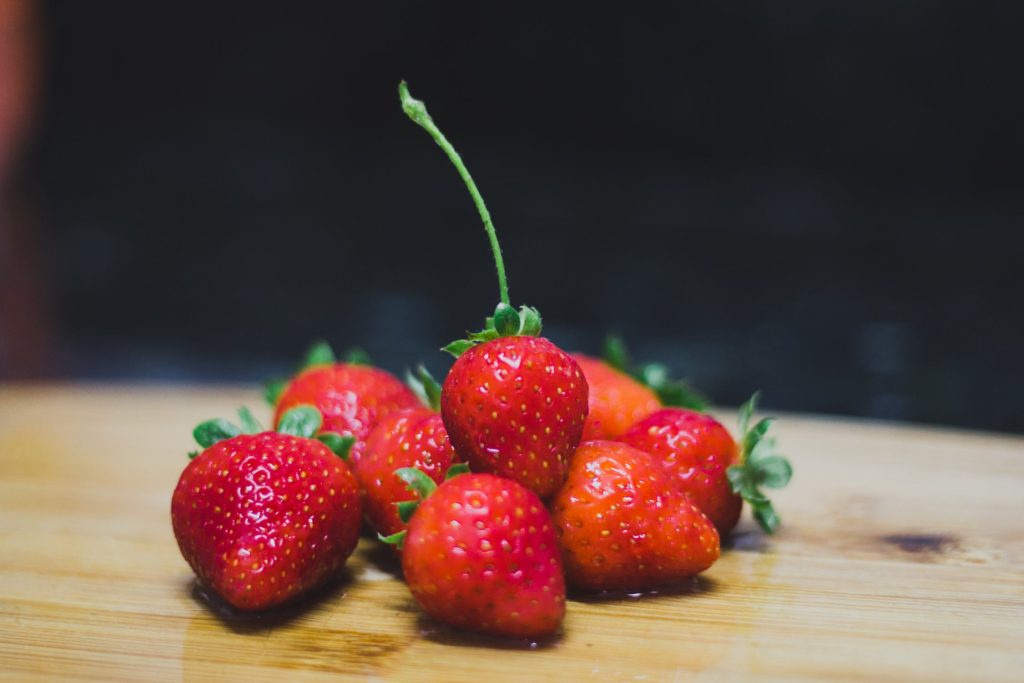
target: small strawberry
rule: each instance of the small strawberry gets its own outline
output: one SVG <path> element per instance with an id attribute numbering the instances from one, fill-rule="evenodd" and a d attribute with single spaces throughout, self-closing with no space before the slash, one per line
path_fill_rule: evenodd
<path id="1" fill-rule="evenodd" d="M 634 366 L 624 343 L 619 337 L 609 336 L 605 341 L 603 358 L 599 359 L 581 354 L 573 354 L 583 371 L 589 385 L 589 410 L 582 440 L 611 439 L 617 438 L 636 422 L 664 406 L 678 406 L 704 411 L 707 399 L 683 381 L 670 379 L 666 366 L 656 363 Z"/>
<path id="2" fill-rule="evenodd" d="M 760 491 L 760 487 L 781 488 L 787 484 L 792 474 L 791 466 L 786 459 L 776 454 L 774 439 L 764 437 L 773 419 L 767 417 L 748 430 L 749 422 L 757 401 L 756 393 L 740 411 L 740 433 L 744 435 L 739 448 L 724 426 L 709 415 L 678 408 L 667 408 L 656 412 L 637 423 L 620 437 L 620 441 L 651 454 L 671 474 L 677 485 L 714 523 L 720 534 L 727 534 L 738 522 L 744 498 L 750 503 L 756 520 L 769 533 L 774 533 L 780 521 L 767 497 Z"/>
<path id="3" fill-rule="evenodd" d="M 416 385 L 421 388 L 430 407 L 407 408 L 390 414 L 381 420 L 367 439 L 365 453 L 353 466 L 364 492 L 364 512 L 370 526 L 381 535 L 390 536 L 403 530 L 407 527 L 400 517 L 397 504 L 415 499 L 395 470 L 401 468 L 416 468 L 439 484 L 450 469 L 456 458 L 440 415 L 437 411 L 440 392 L 440 386 L 421 365 Z"/>
<path id="4" fill-rule="evenodd" d="M 511 480 L 488 474 L 460 474 L 435 487 L 432 479 L 414 469 L 401 471 L 401 475 L 425 497 L 412 514 L 407 532 L 385 540 L 403 545 L 402 566 L 410 590 L 421 607 L 434 618 L 460 628 L 516 638 L 539 638 L 557 631 L 565 613 L 565 585 L 557 538 L 547 511 L 535 493 Z"/>
<path id="5" fill-rule="evenodd" d="M 405 113 L 433 137 L 456 167 L 475 202 L 490 242 L 499 282 L 500 302 L 483 330 L 444 347 L 457 359 L 444 382 L 441 398 L 441 413 L 455 450 L 477 471 L 490 472 L 514 479 L 544 497 L 554 493 L 564 479 L 570 457 L 579 442 L 587 412 L 587 383 L 577 363 L 553 343 L 538 336 L 541 331 L 541 317 L 536 309 L 523 305 L 518 311 L 510 305 L 503 261 L 491 217 L 477 188 L 459 156 L 427 112 L 423 103 L 411 97 L 404 81 L 398 88 Z"/>
<path id="6" fill-rule="evenodd" d="M 570 585 L 586 591 L 642 590 L 677 581 L 706 570 L 719 558 L 719 536 L 710 520 L 672 485 L 670 477 L 650 455 L 621 443 L 606 441 L 583 442 L 575 454 L 567 481 L 551 503 L 552 518 L 562 546 L 567 580 Z"/>
<path id="7" fill-rule="evenodd" d="M 419 405 L 416 395 L 389 372 L 364 364 L 365 356 L 358 358 L 359 362 L 337 362 L 334 353 L 326 343 L 321 342 L 313 347 L 307 355 L 303 368 L 296 377 L 277 391 L 272 387 L 268 391 L 268 397 L 275 405 L 275 425 L 279 422 L 287 411 L 299 405 L 312 405 L 323 415 L 323 430 L 354 437 L 351 460 L 358 461 L 365 447 L 365 439 L 380 419 L 392 412 Z"/>
<path id="8" fill-rule="evenodd" d="M 336 573 L 356 546 L 360 527 L 360 502 L 357 481 L 342 458 L 335 455 L 325 442 L 343 448 L 351 444 L 335 434 L 323 434 L 320 440 L 311 438 L 321 425 L 317 410 L 307 406 L 290 410 L 280 422 L 280 432 L 265 432 L 245 408 L 240 413 L 245 431 L 225 420 L 212 420 L 199 425 L 193 434 L 204 450 L 193 458 L 182 474 L 171 499 L 171 523 L 182 555 L 201 580 L 239 610 L 263 610 L 285 602 L 319 585 Z"/>

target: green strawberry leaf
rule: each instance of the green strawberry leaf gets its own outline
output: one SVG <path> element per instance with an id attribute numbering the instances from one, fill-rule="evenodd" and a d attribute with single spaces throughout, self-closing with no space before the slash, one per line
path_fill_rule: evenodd
<path id="1" fill-rule="evenodd" d="M 770 502 L 766 500 L 762 503 L 752 505 L 753 514 L 755 519 L 764 530 L 770 534 L 774 534 L 782 522 Z"/>
<path id="2" fill-rule="evenodd" d="M 512 336 L 518 334 L 521 324 L 519 313 L 510 305 L 503 303 L 499 303 L 495 311 L 493 318 L 493 329 L 498 336 Z"/>
<path id="3" fill-rule="evenodd" d="M 356 346 L 348 349 L 343 358 L 344 362 L 351 365 L 372 366 L 372 360 L 367 352 L 360 347 Z"/>
<path id="4" fill-rule="evenodd" d="M 412 500 L 410 501 L 403 501 L 395 503 L 398 509 L 398 513 L 400 520 L 404 523 L 408 523 L 419 506 L 421 501 L 419 500 Z"/>
<path id="5" fill-rule="evenodd" d="M 457 359 L 470 348 L 474 346 L 474 342 L 467 339 L 461 339 L 452 342 L 445 346 L 441 350 L 450 354 Z"/>
<path id="6" fill-rule="evenodd" d="M 786 458 L 778 455 L 770 455 L 756 462 L 757 481 L 759 485 L 775 489 L 783 488 L 788 484 L 792 476 L 792 467 Z"/>
<path id="7" fill-rule="evenodd" d="M 265 431 L 261 424 L 253 415 L 249 408 L 245 406 L 241 406 L 237 411 L 243 432 L 247 434 L 256 434 Z"/>
<path id="8" fill-rule="evenodd" d="M 320 428 L 322 423 L 322 416 L 316 408 L 310 405 L 301 405 L 290 409 L 281 418 L 276 429 L 279 433 L 308 438 L 312 438 Z"/>
<path id="9" fill-rule="evenodd" d="M 668 406 L 685 408 L 697 411 L 703 411 L 707 409 L 708 401 L 703 395 L 684 381 L 672 379 L 669 376 L 667 367 L 658 363 L 650 363 L 641 366 L 636 374 L 636 378 L 655 392 L 663 405 Z"/>
<path id="10" fill-rule="evenodd" d="M 421 500 L 427 498 L 437 487 L 436 483 L 427 475 L 417 468 L 413 467 L 395 469 L 395 475 L 399 477 L 407 486 L 409 490 L 418 495 Z"/>
<path id="11" fill-rule="evenodd" d="M 539 311 L 535 308 L 523 305 L 520 309 L 519 313 L 520 317 L 520 326 L 517 334 L 520 336 L 540 336 L 542 329 L 542 319 Z"/>
<path id="12" fill-rule="evenodd" d="M 739 409 L 739 433 L 741 437 L 747 433 L 751 417 L 755 410 L 761 393 L 757 391 Z"/>
<path id="13" fill-rule="evenodd" d="M 289 383 L 289 378 L 279 377 L 268 380 L 264 383 L 263 396 L 266 403 L 272 407 L 276 406 L 281 394 L 282 394 Z"/>
<path id="14" fill-rule="evenodd" d="M 474 344 L 481 343 L 508 336 L 539 336 L 542 329 L 542 321 L 538 309 L 523 305 L 518 311 L 506 303 L 498 303 L 494 315 L 487 318 L 485 328 L 479 331 L 467 333 L 467 337 L 450 343 L 441 349 L 458 358 Z"/>
<path id="15" fill-rule="evenodd" d="M 619 371 L 631 375 L 633 366 L 631 357 L 625 344 L 622 338 L 615 335 L 607 335 L 603 345 L 602 357 L 606 364 Z"/>
<path id="16" fill-rule="evenodd" d="M 189 451 L 188 454 L 188 458 L 191 460 L 196 458 L 201 453 L 198 451 Z"/>
<path id="17" fill-rule="evenodd" d="M 626 344 L 619 336 L 608 335 L 603 343 L 602 358 L 608 366 L 632 377 L 654 391 L 663 405 L 684 408 L 702 412 L 708 408 L 708 399 L 684 381 L 671 378 L 667 366 L 660 363 L 648 363 L 638 367 L 634 366 Z"/>
<path id="18" fill-rule="evenodd" d="M 781 520 L 767 496 L 761 491 L 760 486 L 776 489 L 786 486 L 792 477 L 792 467 L 788 460 L 775 452 L 776 439 L 766 436 L 774 418 L 764 418 L 755 423 L 753 427 L 749 427 L 760 394 L 756 393 L 739 410 L 739 420 L 741 439 L 740 464 L 731 466 L 727 469 L 727 477 L 733 492 L 743 497 L 751 506 L 754 518 L 767 533 L 773 534 L 781 524 Z"/>
<path id="19" fill-rule="evenodd" d="M 208 448 L 216 443 L 239 435 L 243 432 L 239 427 L 228 421 L 221 418 L 215 418 L 199 424 L 193 431 L 193 435 L 197 443 L 204 448 Z"/>
<path id="20" fill-rule="evenodd" d="M 445 475 L 445 481 L 449 480 L 456 476 L 471 473 L 470 467 L 468 463 L 455 463 L 450 466 Z"/>
<path id="21" fill-rule="evenodd" d="M 743 435 L 743 440 L 741 446 L 743 453 L 748 456 L 752 454 L 761 442 L 774 420 L 773 418 L 764 418 L 758 422 Z"/>
<path id="22" fill-rule="evenodd" d="M 415 375 L 412 371 L 407 371 L 405 376 L 407 385 L 426 407 L 436 411 L 440 409 L 441 386 L 428 370 L 423 364 L 419 364 L 416 369 Z"/>
<path id="23" fill-rule="evenodd" d="M 343 435 L 336 432 L 323 432 L 316 435 L 315 438 L 325 444 L 332 452 L 343 460 L 348 461 L 350 451 L 356 441 L 355 437 L 351 435 Z"/>
<path id="24" fill-rule="evenodd" d="M 331 364 L 336 362 L 336 356 L 332 348 L 329 343 L 323 340 L 317 340 L 310 347 L 303 358 L 300 368 L 304 370 L 308 368 L 323 365 Z"/>
<path id="25" fill-rule="evenodd" d="M 408 533 L 407 529 L 388 536 L 384 536 L 378 533 L 378 539 L 383 543 L 396 546 L 400 550 L 403 548 L 404 542 Z"/>

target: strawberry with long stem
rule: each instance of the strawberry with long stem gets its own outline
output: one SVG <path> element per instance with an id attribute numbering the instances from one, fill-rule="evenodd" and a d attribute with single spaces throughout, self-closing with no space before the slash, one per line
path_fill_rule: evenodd
<path id="1" fill-rule="evenodd" d="M 504 263 L 491 216 L 480 193 L 458 153 L 437 126 L 421 101 L 412 98 L 404 81 L 398 88 L 404 112 L 431 135 L 455 166 L 476 205 L 490 243 L 498 279 L 500 302 L 482 330 L 450 344 L 444 349 L 457 358 L 442 387 L 441 402 L 442 417 L 454 447 L 476 472 L 489 472 L 514 479 L 544 497 L 553 494 L 564 480 L 570 457 L 579 442 L 587 412 L 588 384 L 578 364 L 555 344 L 539 336 L 542 326 L 539 311 L 526 305 L 516 310 L 510 303 Z"/>

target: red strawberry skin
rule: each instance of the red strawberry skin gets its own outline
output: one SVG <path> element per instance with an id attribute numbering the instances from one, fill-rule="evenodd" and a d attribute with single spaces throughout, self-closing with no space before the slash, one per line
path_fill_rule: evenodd
<path id="1" fill-rule="evenodd" d="M 742 498 L 732 491 L 726 472 L 729 466 L 738 463 L 738 447 L 725 427 L 709 415 L 680 408 L 664 408 L 641 420 L 620 437 L 620 441 L 651 454 L 668 472 L 682 491 L 712 520 L 721 535 L 727 534 L 737 524 L 742 508 Z"/>
<path id="2" fill-rule="evenodd" d="M 199 578 L 232 605 L 240 610 L 262 610 L 285 602 L 314 587 L 336 573 L 356 546 L 361 523 L 361 506 L 357 482 L 346 463 L 319 441 L 271 432 L 252 435 L 242 435 L 216 443 L 191 461 L 181 476 L 171 499 L 172 526 L 182 554 Z"/>
<path id="3" fill-rule="evenodd" d="M 416 496 L 395 473 L 396 469 L 414 467 L 419 469 L 440 485 L 456 457 L 440 415 L 430 409 L 421 407 L 405 409 L 388 415 L 380 421 L 367 440 L 365 453 L 355 464 L 355 472 L 364 492 L 364 512 L 368 522 L 376 531 L 385 536 L 392 535 L 406 528 L 406 524 L 401 521 L 396 504 L 403 501 L 415 500 Z"/>
<path id="4" fill-rule="evenodd" d="M 322 431 L 354 436 L 357 440 L 351 451 L 350 459 L 354 461 L 359 459 L 365 447 L 364 441 L 380 419 L 392 412 L 406 408 L 419 406 L 420 402 L 412 391 L 390 373 L 370 366 L 342 363 L 310 367 L 295 377 L 281 394 L 276 405 L 274 424 L 278 424 L 285 411 L 300 405 L 311 405 L 318 409 L 323 417 Z"/>
<path id="5" fill-rule="evenodd" d="M 564 480 L 570 458 L 579 442 L 587 412 L 588 389 L 585 377 L 575 360 L 547 339 L 528 336 L 501 337 L 472 347 L 456 360 L 445 380 L 441 396 L 441 409 L 444 422 L 456 451 L 467 461 L 474 472 L 489 472 L 515 480 L 544 497 L 554 494 Z"/>
<path id="6" fill-rule="evenodd" d="M 589 389 L 589 410 L 582 437 L 582 441 L 615 439 L 641 419 L 661 408 L 662 404 L 654 391 L 628 375 L 616 369 L 599 359 L 581 354 L 573 354 L 587 381 Z"/>
<path id="7" fill-rule="evenodd" d="M 437 619 L 461 628 L 517 638 L 537 638 L 556 632 L 565 613 L 565 585 L 557 538 L 547 511 L 536 494 L 514 481 L 488 474 L 462 474 L 445 482 L 418 507 L 410 522 L 402 558 L 403 571 L 413 595 L 426 612 Z"/>
<path id="8" fill-rule="evenodd" d="M 709 519 L 672 486 L 671 478 L 648 454 L 620 443 L 608 441 L 590 441 L 581 445 L 577 451 L 566 483 L 551 503 L 552 516 L 563 550 L 567 581 L 573 587 L 587 591 L 644 590 L 680 580 L 705 570 L 716 561 L 720 554 L 719 536 Z"/>

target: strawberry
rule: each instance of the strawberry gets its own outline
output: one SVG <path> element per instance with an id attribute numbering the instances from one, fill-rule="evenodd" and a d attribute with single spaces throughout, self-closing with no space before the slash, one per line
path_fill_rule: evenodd
<path id="1" fill-rule="evenodd" d="M 624 342 L 618 337 L 610 336 L 605 339 L 603 358 L 599 359 L 581 354 L 572 355 L 583 371 L 589 385 L 589 410 L 582 440 L 609 439 L 617 438 L 636 422 L 664 406 L 679 406 L 703 411 L 707 400 L 699 393 L 683 381 L 670 379 L 666 367 L 655 362 L 634 367 Z"/>
<path id="2" fill-rule="evenodd" d="M 528 336 L 498 338 L 472 347 L 457 359 L 445 380 L 441 396 L 442 416 L 457 452 L 464 456 L 473 470 L 491 472 L 514 479 L 544 497 L 553 494 L 564 480 L 572 454 L 580 440 L 587 411 L 587 383 L 577 363 L 547 339 Z"/>
<path id="3" fill-rule="evenodd" d="M 357 545 L 360 526 L 360 502 L 357 483 L 345 461 L 334 454 L 324 441 L 343 447 L 349 444 L 334 434 L 323 435 L 323 441 L 311 438 L 320 426 L 320 415 L 309 406 L 297 408 L 284 415 L 279 432 L 263 431 L 246 409 L 239 412 L 246 432 L 225 420 L 212 420 L 198 426 L 193 434 L 205 450 L 196 454 L 181 475 L 171 501 L 172 527 L 183 556 L 200 580 L 240 610 L 263 610 L 290 600 L 333 577 Z"/>
<path id="4" fill-rule="evenodd" d="M 611 439 L 620 435 L 639 420 L 662 407 L 657 395 L 650 389 L 628 375 L 612 367 L 600 359 L 577 353 L 572 355 L 583 372 L 589 388 L 588 409 L 582 440 Z"/>
<path id="5" fill-rule="evenodd" d="M 655 412 L 637 423 L 620 437 L 619 441 L 650 453 L 672 476 L 677 485 L 714 523 L 720 534 L 727 534 L 738 522 L 744 498 L 751 504 L 754 517 L 766 532 L 773 533 L 779 525 L 779 518 L 767 497 L 761 492 L 760 487 L 781 488 L 788 483 L 793 470 L 787 460 L 774 452 L 775 441 L 765 435 L 773 419 L 767 417 L 748 430 L 748 425 L 757 401 L 756 393 L 740 411 L 740 433 L 744 435 L 739 447 L 724 426 L 709 415 L 678 408 L 668 408 Z"/>
<path id="6" fill-rule="evenodd" d="M 407 532 L 385 540 L 403 545 L 402 566 L 410 590 L 421 607 L 434 618 L 460 628 L 516 638 L 539 638 L 553 633 L 560 625 L 565 613 L 565 585 L 557 538 L 547 511 L 536 494 L 516 482 L 489 474 L 462 474 L 449 479 L 434 489 L 434 481 L 415 469 L 399 471 L 424 497 L 411 516 Z"/>
<path id="7" fill-rule="evenodd" d="M 395 474 L 395 470 L 401 468 L 415 468 L 424 473 L 436 483 L 440 483 L 457 458 L 436 405 L 441 388 L 421 365 L 418 386 L 424 389 L 431 407 L 407 408 L 390 414 L 381 420 L 367 439 L 365 453 L 355 464 L 354 468 L 364 492 L 364 510 L 367 521 L 374 530 L 385 536 L 392 535 L 405 529 L 406 525 L 399 516 L 398 503 L 414 500 L 402 479 Z"/>
<path id="8" fill-rule="evenodd" d="M 337 362 L 333 352 L 327 344 L 321 342 L 313 347 L 308 354 L 303 368 L 296 377 L 278 390 L 268 389 L 268 396 L 275 405 L 275 425 L 279 422 L 287 411 L 299 405 L 312 405 L 322 414 L 324 430 L 354 437 L 350 458 L 354 462 L 358 461 L 365 447 L 365 440 L 380 419 L 392 412 L 406 408 L 417 407 L 419 403 L 414 393 L 399 380 L 389 373 L 361 362 Z"/>
<path id="9" fill-rule="evenodd" d="M 547 339 L 540 338 L 541 320 L 538 310 L 524 305 L 518 311 L 510 305 L 504 265 L 492 220 L 480 193 L 459 156 L 427 112 L 425 105 L 411 96 L 404 81 L 398 86 L 404 112 L 416 123 L 425 129 L 446 153 L 467 186 L 481 216 L 490 243 L 498 278 L 500 302 L 483 330 L 444 347 L 457 359 L 445 380 L 440 400 L 443 420 L 455 449 L 475 471 L 489 472 L 512 478 L 544 497 L 554 493 L 564 479 L 570 457 L 579 442 L 587 412 L 587 383 L 576 361 Z"/>
<path id="10" fill-rule="evenodd" d="M 677 581 L 706 570 L 720 557 L 719 536 L 710 520 L 672 485 L 670 477 L 650 455 L 621 443 L 606 441 L 583 442 L 575 454 L 567 481 L 551 503 L 552 517 L 563 551 L 567 581 L 574 587 L 587 591 L 642 590 Z"/>

